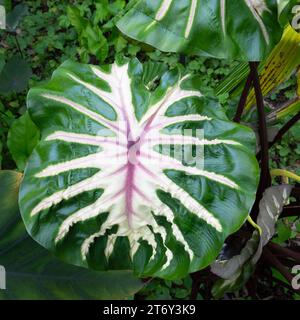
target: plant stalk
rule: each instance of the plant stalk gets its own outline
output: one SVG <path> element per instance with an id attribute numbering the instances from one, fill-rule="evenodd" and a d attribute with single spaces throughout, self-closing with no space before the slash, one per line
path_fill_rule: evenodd
<path id="1" fill-rule="evenodd" d="M 15 34 L 14 36 L 17 48 L 19 52 L 21 57 L 24 58 L 23 53 L 20 46 L 17 35 Z"/>
<path id="2" fill-rule="evenodd" d="M 282 218 L 293 217 L 299 217 L 300 215 L 300 204 L 298 205 L 291 205 L 283 208 L 283 210 L 280 217 Z"/>
<path id="3" fill-rule="evenodd" d="M 257 105 L 258 117 L 258 123 L 259 127 L 258 129 L 259 133 L 259 137 L 262 157 L 261 162 L 261 172 L 260 181 L 258 189 L 255 203 L 252 209 L 251 215 L 256 217 L 259 209 L 259 203 L 262 198 L 264 192 L 267 188 L 271 186 L 271 178 L 269 164 L 269 155 L 268 134 L 267 127 L 266 116 L 264 108 L 264 102 L 263 97 L 258 71 L 258 62 L 250 62 L 250 73 L 252 77 L 253 81 L 253 85 L 255 93 Z"/>
<path id="4" fill-rule="evenodd" d="M 263 255 L 266 260 L 272 266 L 278 270 L 287 281 L 291 284 L 294 277 L 289 271 L 276 257 L 267 247 L 265 247 L 263 253 Z M 299 294 L 300 294 L 300 290 L 296 290 L 291 287 L 291 290 L 293 290 Z"/>
<path id="5" fill-rule="evenodd" d="M 300 253 L 295 252 L 292 250 L 291 250 L 288 248 L 283 247 L 275 243 L 270 242 L 268 245 L 268 248 L 275 253 L 278 253 L 283 255 L 281 256 L 293 258 L 297 263 L 300 263 Z"/>
<path id="6" fill-rule="evenodd" d="M 252 74 L 250 73 L 246 81 L 239 103 L 236 114 L 233 120 L 235 122 L 240 123 L 243 112 L 246 104 L 249 93 L 251 89 L 253 80 L 252 78 Z"/>

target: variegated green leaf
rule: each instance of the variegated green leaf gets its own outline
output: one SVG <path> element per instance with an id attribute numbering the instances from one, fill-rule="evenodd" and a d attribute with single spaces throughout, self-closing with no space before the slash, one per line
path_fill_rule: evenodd
<path id="1" fill-rule="evenodd" d="M 54 74 L 48 85 L 30 90 L 28 98 L 28 106 L 31 117 L 41 130 L 42 140 L 33 153 L 26 170 L 20 193 L 21 211 L 28 231 L 37 241 L 63 259 L 77 265 L 99 269 L 132 269 L 140 276 L 157 276 L 170 279 L 182 277 L 188 273 L 205 267 L 215 259 L 226 237 L 239 228 L 246 218 L 254 200 L 258 179 L 258 166 L 254 156 L 255 136 L 249 128 L 229 122 L 216 100 L 204 96 L 196 90 L 197 81 L 189 76 L 182 77 L 178 70 L 167 71 L 161 78 L 159 84 L 155 89 L 142 80 L 153 78 L 148 67 L 145 72 L 138 60 L 134 59 L 127 63 L 103 67 L 66 62 Z"/>
<path id="2" fill-rule="evenodd" d="M 255 61 L 259 61 L 266 57 L 281 38 L 283 23 L 287 21 L 287 17 L 291 12 L 292 7 L 298 0 L 285 1 L 277 0 L 191 0 L 139 0 L 135 6 L 128 11 L 122 19 L 118 21 L 117 26 L 123 33 L 132 38 L 151 45 L 162 51 L 171 52 L 180 52 L 191 55 L 204 55 L 219 58 Z"/>
<path id="3" fill-rule="evenodd" d="M 127 299 L 143 288 L 144 283 L 132 275 L 132 271 L 124 270 L 120 271 L 116 270 L 102 272 L 81 268 L 64 263 L 57 259 L 48 251 L 32 240 L 26 231 L 19 211 L 18 202 L 18 194 L 20 183 L 22 179 L 22 174 L 14 171 L 4 170 L 0 170 L 0 209 L 0 272 L 5 270 L 6 279 L 5 284 L 0 280 L 0 300 L 72 300 Z"/>

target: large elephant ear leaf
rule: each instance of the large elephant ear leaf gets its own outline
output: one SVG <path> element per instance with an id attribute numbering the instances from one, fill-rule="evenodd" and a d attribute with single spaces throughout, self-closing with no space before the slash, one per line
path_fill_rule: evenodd
<path id="1" fill-rule="evenodd" d="M 178 52 L 191 55 L 201 55 L 224 59 L 233 59 L 249 61 L 258 61 L 263 60 L 280 40 L 283 29 L 283 23 L 287 21 L 287 13 L 291 11 L 292 5 L 297 3 L 297 0 L 288 1 L 258 0 L 220 0 L 216 1 L 206 0 L 183 0 L 179 1 L 171 0 L 139 0 L 117 23 L 117 27 L 126 35 L 136 40 L 149 44 L 162 51 L 169 52 Z"/>
<path id="2" fill-rule="evenodd" d="M 138 276 L 156 276 L 170 279 L 179 278 L 209 265 L 216 257 L 226 237 L 238 229 L 245 220 L 254 201 L 258 180 L 258 166 L 254 155 L 255 137 L 251 129 L 231 122 L 226 117 L 216 100 L 203 96 L 195 87 L 195 81 L 189 76 L 181 77 L 178 70 L 167 71 L 157 79 L 155 86 L 149 84 L 151 68 L 144 69 L 137 59 L 126 63 L 103 67 L 66 62 L 54 74 L 49 84 L 31 90 L 28 96 L 28 106 L 31 117 L 41 131 L 42 139 L 29 160 L 20 192 L 20 207 L 28 231 L 37 241 L 63 259 L 73 264 L 102 270 L 115 269 L 133 269 Z"/>
<path id="3" fill-rule="evenodd" d="M 143 287 L 143 282 L 133 276 L 132 271 L 108 271 L 100 272 L 89 270 L 63 263 L 34 241 L 27 233 L 20 215 L 18 205 L 18 192 L 20 183 L 22 179 L 22 174 L 12 171 L 0 171 L 0 209 L 0 265 L 5 268 L 6 280 L 6 290 L 0 290 L 0 300 L 16 300 L 31 299 L 36 300 L 47 299 L 123 299 L 131 297 Z"/>

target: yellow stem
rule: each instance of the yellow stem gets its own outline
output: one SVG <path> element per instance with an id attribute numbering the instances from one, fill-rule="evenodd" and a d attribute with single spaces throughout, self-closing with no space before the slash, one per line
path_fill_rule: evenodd
<path id="1" fill-rule="evenodd" d="M 300 182 L 300 176 L 299 176 L 292 172 L 286 170 L 280 169 L 273 169 L 275 170 L 271 170 L 271 176 L 274 177 L 280 176 L 283 177 L 289 178 L 294 180 L 298 182 Z"/>
<path id="2" fill-rule="evenodd" d="M 248 215 L 247 220 L 254 228 L 258 230 L 260 237 L 262 234 L 262 230 L 259 225 L 256 224 L 252 219 L 250 215 Z"/>

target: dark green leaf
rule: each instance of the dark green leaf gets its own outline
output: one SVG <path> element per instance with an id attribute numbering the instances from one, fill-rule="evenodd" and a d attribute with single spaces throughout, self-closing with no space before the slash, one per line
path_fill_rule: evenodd
<path id="1" fill-rule="evenodd" d="M 26 111 L 26 113 L 14 122 L 11 127 L 8 134 L 7 144 L 13 158 L 16 163 L 19 170 L 23 172 L 28 159 L 39 140 L 39 135 L 40 137 L 39 131 L 35 124 L 31 120 L 29 115 Z"/>
<path id="2" fill-rule="evenodd" d="M 0 93 L 5 95 L 9 94 L 13 92 L 20 92 L 26 89 L 30 78 L 32 74 L 31 69 L 27 62 L 23 59 L 17 56 L 15 56 L 9 60 L 3 68 L 0 77 Z"/>
<path id="3" fill-rule="evenodd" d="M 6 19 L 6 25 L 8 30 L 11 31 L 15 31 L 19 24 L 22 18 L 28 14 L 28 7 L 25 3 L 21 3 L 13 8 L 13 10 L 7 14 Z"/>

